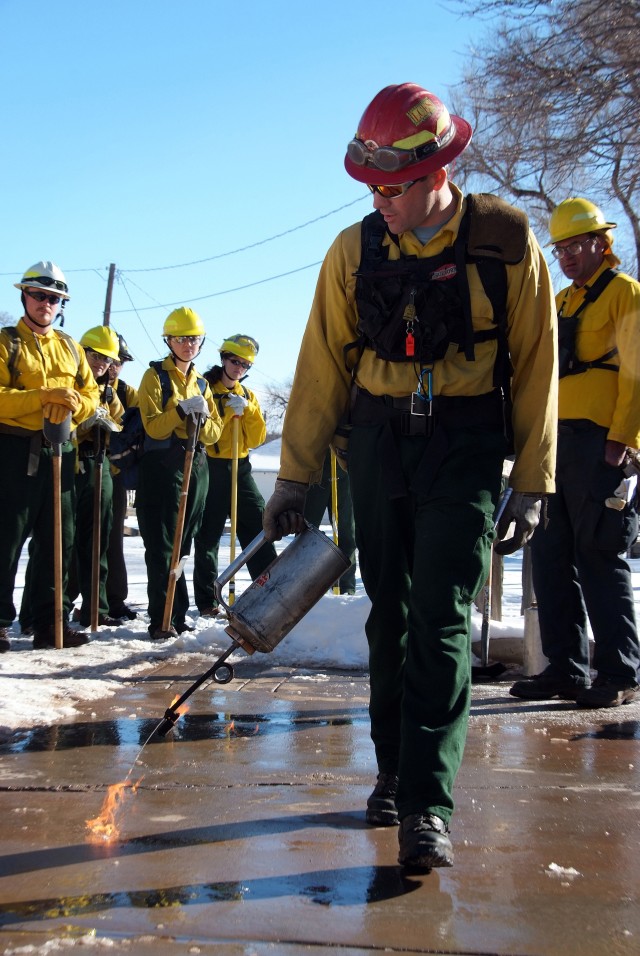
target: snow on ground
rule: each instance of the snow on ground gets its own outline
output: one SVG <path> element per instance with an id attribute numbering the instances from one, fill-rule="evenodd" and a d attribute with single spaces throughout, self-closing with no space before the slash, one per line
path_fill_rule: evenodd
<path id="1" fill-rule="evenodd" d="M 212 660 L 228 649 L 231 638 L 224 631 L 226 622 L 200 618 L 194 605 L 189 616 L 195 631 L 164 642 L 151 642 L 147 636 L 146 595 L 146 573 L 142 540 L 139 536 L 125 536 L 125 552 L 129 574 L 129 601 L 139 612 L 138 619 L 117 628 L 101 628 L 88 645 L 75 649 L 34 651 L 31 638 L 21 637 L 17 620 L 10 631 L 12 650 L 0 656 L 0 698 L 3 702 L 0 718 L 0 739 L 16 729 L 74 718 L 87 702 L 116 695 L 125 680 L 141 679 L 159 661 L 172 658 L 182 662 L 203 654 Z M 272 664 L 317 669 L 367 670 L 367 652 L 364 625 L 370 606 L 358 577 L 356 596 L 343 596 L 327 593 L 269 655 Z M 491 621 L 491 638 L 523 638 L 523 619 L 520 613 L 521 593 L 521 552 L 504 560 L 503 621 Z M 25 548 L 16 584 L 15 604 L 19 608 L 24 580 Z M 640 603 L 640 559 L 631 561 L 637 603 Z M 227 535 L 221 542 L 220 558 L 222 570 L 229 564 L 229 539 Z M 236 578 L 236 595 L 240 595 L 251 579 L 243 568 Z M 472 615 L 473 641 L 479 639 L 481 620 L 474 608 Z M 234 664 L 246 659 L 244 652 L 239 651 L 230 658 Z M 186 573 L 190 596 L 192 563 L 187 562 Z"/>

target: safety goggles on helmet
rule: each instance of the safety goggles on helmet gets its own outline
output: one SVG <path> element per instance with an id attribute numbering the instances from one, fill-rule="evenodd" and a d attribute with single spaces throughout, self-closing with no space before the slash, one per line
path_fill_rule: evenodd
<path id="1" fill-rule="evenodd" d="M 385 172 L 394 172 L 408 165 L 422 160 L 441 149 L 451 137 L 451 128 L 444 137 L 436 136 L 428 142 L 410 149 L 402 149 L 391 146 L 382 146 L 371 148 L 363 141 L 355 138 L 348 144 L 347 155 L 352 162 L 359 166 L 373 166 Z"/>
<path id="2" fill-rule="evenodd" d="M 424 180 L 425 177 L 415 180 L 411 180 L 401 184 L 393 185 L 379 185 L 367 184 L 368 189 L 373 193 L 377 193 L 387 199 L 394 199 L 404 195 L 413 185 Z"/>
<path id="3" fill-rule="evenodd" d="M 598 236 L 594 234 L 582 240 L 576 240 L 564 246 L 555 246 L 552 250 L 552 255 L 558 260 L 562 260 L 566 255 L 573 256 L 579 255 L 587 244 L 594 241 Z"/>
<path id="4" fill-rule="evenodd" d="M 42 303 L 46 300 L 50 305 L 58 305 L 61 301 L 61 296 L 32 290 L 27 287 L 24 291 L 34 300 Z"/>
<path id="5" fill-rule="evenodd" d="M 55 288 L 63 292 L 68 292 L 68 287 L 66 283 L 58 279 L 47 276 L 34 276 L 33 281 L 39 285 Z"/>

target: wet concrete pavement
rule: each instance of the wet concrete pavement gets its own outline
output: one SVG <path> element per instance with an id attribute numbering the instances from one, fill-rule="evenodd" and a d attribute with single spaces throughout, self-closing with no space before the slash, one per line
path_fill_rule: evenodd
<path id="1" fill-rule="evenodd" d="M 454 868 L 411 876 L 397 866 L 397 829 L 371 829 L 364 822 L 364 807 L 376 774 L 367 716 L 368 682 L 365 674 L 305 671 L 270 666 L 268 656 L 238 657 L 235 680 L 224 686 L 207 684 L 190 698 L 190 709 L 168 737 L 145 742 L 170 704 L 212 661 L 194 655 L 188 671 L 166 661 L 135 684 L 125 685 L 119 698 L 88 705 L 83 718 L 64 725 L 17 732 L 0 750 L 0 803 L 4 828 L 0 865 L 0 951 L 49 952 L 47 940 L 59 940 L 59 947 L 108 946 L 113 952 L 168 954 L 189 953 L 255 956 L 304 953 L 503 954 L 637 954 L 640 950 L 640 703 L 606 711 L 578 711 L 571 703 L 528 703 L 508 697 L 508 687 L 518 672 L 515 667 L 498 681 L 474 687 L 468 745 L 458 781 L 452 835 L 456 856 Z M 108 786 L 128 778 L 139 786 L 127 791 L 117 814 L 120 836 L 111 844 L 90 842 L 86 821 L 99 815 Z"/>

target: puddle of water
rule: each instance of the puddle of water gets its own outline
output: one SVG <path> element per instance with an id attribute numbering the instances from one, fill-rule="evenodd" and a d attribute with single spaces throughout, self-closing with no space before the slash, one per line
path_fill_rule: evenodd
<path id="1" fill-rule="evenodd" d="M 9 741 L 0 746 L 0 754 L 9 754 L 44 751 L 56 751 L 86 747 L 156 744 L 162 744 L 165 740 L 188 741 L 242 738 L 279 734 L 319 727 L 347 726 L 368 721 L 366 714 L 355 718 L 351 716 L 315 716 L 308 713 L 293 711 L 274 715 L 217 713 L 200 715 L 187 713 L 182 715 L 166 738 L 153 734 L 159 720 L 122 718 L 116 720 L 31 728 L 25 731 L 17 730 Z"/>

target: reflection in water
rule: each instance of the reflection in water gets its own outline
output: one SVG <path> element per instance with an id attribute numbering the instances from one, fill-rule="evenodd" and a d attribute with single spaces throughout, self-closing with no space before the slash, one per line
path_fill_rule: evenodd
<path id="1" fill-rule="evenodd" d="M 351 867 L 341 870 L 321 870 L 300 874 L 286 874 L 243 881 L 227 881 L 125 891 L 99 893 L 29 901 L 0 903 L 0 928 L 11 924 L 87 916 L 97 910 L 130 908 L 148 909 L 195 905 L 234 901 L 266 900 L 292 896 L 303 897 L 319 905 L 350 906 L 377 903 L 413 892 L 422 885 L 420 880 L 404 877 L 398 867 Z M 438 900 L 449 895 L 438 892 Z"/>
<path id="2" fill-rule="evenodd" d="M 571 740 L 590 739 L 605 739 L 612 740 L 621 739 L 628 740 L 632 739 L 636 740 L 640 740 L 640 721 L 632 720 L 617 722 L 602 725 L 600 728 L 593 728 L 583 733 L 572 736 Z"/>
<path id="3" fill-rule="evenodd" d="M 269 734 L 279 734 L 315 727 L 348 726 L 368 722 L 368 714 L 363 710 L 354 716 L 318 714 L 295 711 L 285 712 L 273 715 L 216 713 L 212 714 L 184 714 L 167 738 L 152 735 L 149 744 L 162 744 L 165 740 L 188 741 L 223 739 L 233 736 L 238 738 Z M 158 725 L 158 720 L 124 718 L 111 721 L 80 722 L 52 727 L 40 726 L 24 731 L 16 731 L 11 740 L 0 747 L 0 754 L 63 750 L 97 746 L 115 746 L 146 743 Z"/>

